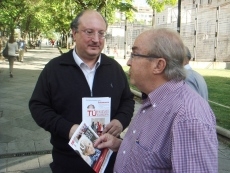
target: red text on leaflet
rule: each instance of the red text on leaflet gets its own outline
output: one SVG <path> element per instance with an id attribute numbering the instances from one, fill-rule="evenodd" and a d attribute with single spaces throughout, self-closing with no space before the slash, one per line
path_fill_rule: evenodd
<path id="1" fill-rule="evenodd" d="M 88 114 L 88 116 L 109 116 L 109 111 L 107 110 L 87 110 Z"/>

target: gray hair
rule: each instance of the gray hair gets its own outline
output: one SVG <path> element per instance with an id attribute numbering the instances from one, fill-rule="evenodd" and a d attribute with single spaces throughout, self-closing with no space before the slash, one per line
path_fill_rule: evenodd
<path id="1" fill-rule="evenodd" d="M 80 150 L 81 150 L 83 155 L 87 155 L 87 146 L 86 141 L 81 141 L 80 146 Z"/>
<path id="2" fill-rule="evenodd" d="M 80 150 L 81 150 L 83 155 L 87 155 L 87 147 L 91 141 L 87 138 L 85 138 L 81 140 L 80 143 Z"/>
<path id="3" fill-rule="evenodd" d="M 185 54 L 185 47 L 182 40 L 177 32 L 174 31 L 170 29 L 163 28 L 159 28 L 157 29 L 150 30 L 151 34 L 150 47 L 149 51 L 150 49 L 149 55 L 153 54 L 159 57 L 163 57 L 166 61 L 166 66 L 164 70 L 165 75 L 169 80 L 174 79 L 178 81 L 185 79 L 186 75 L 183 65 L 183 62 L 186 55 Z"/>
<path id="4" fill-rule="evenodd" d="M 186 51 L 186 58 L 189 60 L 191 60 L 191 54 L 189 49 L 186 45 L 185 49 Z"/>
<path id="5" fill-rule="evenodd" d="M 82 17 L 84 13 L 92 11 L 90 12 L 93 12 L 94 11 L 101 15 L 101 16 L 104 20 L 106 25 L 106 30 L 108 26 L 108 23 L 105 17 L 99 12 L 94 10 L 91 10 L 87 9 L 89 10 L 84 10 L 79 13 L 78 14 L 72 22 L 71 21 L 70 27 L 72 30 L 74 30 L 72 29 L 78 30 L 78 25 L 79 27 L 80 22 L 79 22 L 81 17 Z"/>

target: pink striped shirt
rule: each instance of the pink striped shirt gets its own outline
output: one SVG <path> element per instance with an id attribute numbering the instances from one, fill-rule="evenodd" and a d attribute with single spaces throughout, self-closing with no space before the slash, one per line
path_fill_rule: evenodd
<path id="1" fill-rule="evenodd" d="M 132 121 L 121 145 L 117 156 L 114 169 L 114 173 L 218 173 L 218 142 L 216 132 L 216 123 L 215 116 L 207 101 L 205 100 L 182 81 L 178 82 L 172 80 L 161 86 L 149 94 L 147 98 L 144 101 L 142 106 Z"/>

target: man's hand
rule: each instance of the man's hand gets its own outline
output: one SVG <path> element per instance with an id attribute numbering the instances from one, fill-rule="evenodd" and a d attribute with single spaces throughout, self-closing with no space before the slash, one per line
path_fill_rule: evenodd
<path id="1" fill-rule="evenodd" d="M 103 134 L 108 133 L 113 135 L 114 136 L 118 137 L 122 131 L 123 129 L 123 127 L 121 123 L 119 123 L 121 122 L 115 119 L 113 119 L 105 128 L 102 133 Z"/>
<path id="2" fill-rule="evenodd" d="M 71 128 L 69 134 L 69 138 L 70 140 L 72 136 L 78 127 L 80 125 L 74 124 Z"/>
<path id="3" fill-rule="evenodd" d="M 97 149 L 108 148 L 115 152 L 118 151 L 119 148 L 121 144 L 122 140 L 113 136 L 113 135 L 107 133 L 105 134 L 104 134 L 97 139 L 94 143 L 94 147 L 99 148 Z"/>

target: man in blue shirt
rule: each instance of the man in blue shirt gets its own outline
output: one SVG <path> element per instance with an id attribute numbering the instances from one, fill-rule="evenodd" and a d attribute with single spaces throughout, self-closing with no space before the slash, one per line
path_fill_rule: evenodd
<path id="1" fill-rule="evenodd" d="M 208 90 L 207 85 L 203 77 L 197 72 L 193 70 L 189 64 L 189 62 L 191 58 L 191 54 L 187 46 L 186 48 L 186 56 L 184 62 L 184 67 L 186 70 L 186 75 L 185 82 L 193 89 L 199 94 L 206 100 L 208 101 Z"/>

